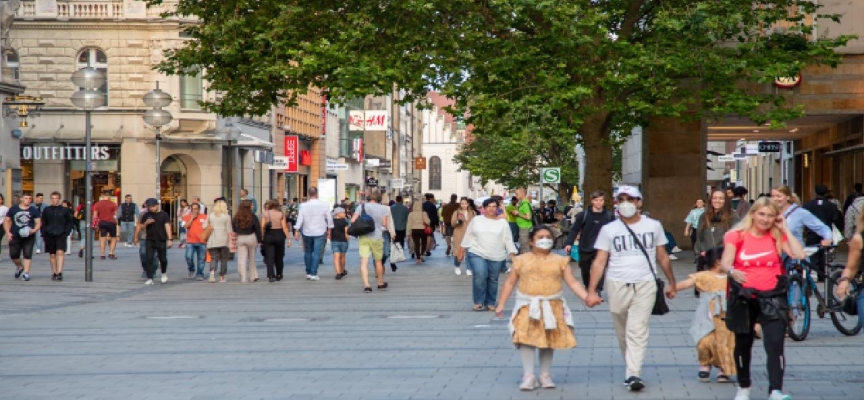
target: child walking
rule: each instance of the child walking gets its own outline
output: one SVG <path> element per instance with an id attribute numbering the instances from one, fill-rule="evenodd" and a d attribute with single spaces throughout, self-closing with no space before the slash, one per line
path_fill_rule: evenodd
<path id="1" fill-rule="evenodd" d="M 532 251 L 513 258 L 513 267 L 504 285 L 495 311 L 497 316 L 501 316 L 506 302 L 514 288 L 518 284 L 515 302 L 509 325 L 512 340 L 521 355 L 524 375 L 520 390 L 531 391 L 539 387 L 550 389 L 555 387 L 550 372 L 554 349 L 568 349 L 576 346 L 572 316 L 563 294 L 562 280 L 572 292 L 584 301 L 588 294 L 583 285 L 575 279 L 569 265 L 569 258 L 551 253 L 554 242 L 552 231 L 544 225 L 540 225 L 528 233 Z M 539 382 L 534 373 L 535 350 L 539 350 L 540 368 Z"/>
<path id="2" fill-rule="evenodd" d="M 334 210 L 334 216 L 333 220 L 334 226 L 331 233 L 331 246 L 333 253 L 333 261 L 336 274 L 334 279 L 340 280 L 348 274 L 345 270 L 346 260 L 346 254 L 348 250 L 348 230 L 349 222 L 346 217 L 346 209 L 337 206 Z"/>
<path id="3" fill-rule="evenodd" d="M 700 299 L 690 331 L 695 343 L 700 367 L 698 374 L 699 381 L 709 382 L 712 367 L 718 368 L 717 383 L 729 383 L 729 375 L 736 375 L 734 356 L 735 339 L 734 334 L 727 329 L 725 321 L 726 313 L 726 306 L 727 274 L 723 273 L 721 262 L 724 247 L 720 246 L 707 250 L 704 254 L 704 261 L 709 270 L 698 272 L 690 275 L 688 279 L 677 283 L 678 291 L 694 287 L 701 293 Z"/>

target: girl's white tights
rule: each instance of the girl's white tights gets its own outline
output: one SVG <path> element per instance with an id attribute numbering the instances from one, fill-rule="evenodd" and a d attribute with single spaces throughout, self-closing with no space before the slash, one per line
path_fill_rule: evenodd
<path id="1" fill-rule="evenodd" d="M 533 346 L 524 345 L 520 345 L 519 352 L 522 360 L 523 368 L 523 372 L 526 374 L 534 374 L 535 362 L 535 350 L 539 350 L 540 370 L 541 375 L 550 373 L 554 350 L 543 348 L 539 349 Z"/>

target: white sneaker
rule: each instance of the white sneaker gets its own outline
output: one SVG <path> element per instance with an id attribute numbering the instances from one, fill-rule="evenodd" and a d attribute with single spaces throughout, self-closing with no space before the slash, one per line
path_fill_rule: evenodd
<path id="1" fill-rule="evenodd" d="M 470 270 L 466 270 L 466 275 L 469 276 L 473 276 L 473 272 Z"/>
<path id="2" fill-rule="evenodd" d="M 308 275 L 307 273 L 306 278 L 306 280 L 311 280 L 312 276 L 313 275 Z"/>
<path id="3" fill-rule="evenodd" d="M 454 267 L 454 272 L 456 276 L 457 274 L 457 276 L 462 274 L 461 268 L 459 267 Z"/>
<path id="4" fill-rule="evenodd" d="M 673 260 L 678 260 L 679 258 L 673 254 L 669 254 L 669 259 L 675 261 Z"/>
<path id="5" fill-rule="evenodd" d="M 310 277 L 310 280 L 313 281 L 319 281 L 320 279 L 320 277 L 316 275 L 314 275 Z"/>
<path id="6" fill-rule="evenodd" d="M 35 251 L 36 254 L 41 254 L 41 250 L 40 249 L 36 249 L 36 253 Z"/>
<path id="7" fill-rule="evenodd" d="M 739 387 L 736 395 L 734 399 L 735 400 L 750 400 L 750 388 L 743 388 Z"/>
<path id="8" fill-rule="evenodd" d="M 792 400 L 792 398 L 790 395 L 784 394 L 781 391 L 777 390 L 773 390 L 769 396 L 769 400 Z"/>
<path id="9" fill-rule="evenodd" d="M 151 279 L 147 279 L 144 284 L 145 285 L 153 285 L 153 280 Z"/>
<path id="10" fill-rule="evenodd" d="M 167 274 L 163 273 L 161 275 L 161 283 L 167 283 L 168 279 Z"/>
<path id="11" fill-rule="evenodd" d="M 672 250 L 672 253 L 679 253 L 683 251 L 679 248 L 680 247 L 674 246 Z"/>

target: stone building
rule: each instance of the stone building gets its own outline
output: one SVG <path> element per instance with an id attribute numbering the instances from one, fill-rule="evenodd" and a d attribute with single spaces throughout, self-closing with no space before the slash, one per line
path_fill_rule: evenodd
<path id="1" fill-rule="evenodd" d="M 162 19 L 159 14 L 177 5 L 174 0 L 149 9 L 140 0 L 93 0 L 89 1 L 23 0 L 19 9 L 10 41 L 14 51 L 6 55 L 8 63 L 29 94 L 44 97 L 46 104 L 42 112 L 23 133 L 21 149 L 22 190 L 36 192 L 58 190 L 77 204 L 84 196 L 84 162 L 80 152 L 69 151 L 83 146 L 85 134 L 84 113 L 72 105 L 70 97 L 77 89 L 69 79 L 76 70 L 91 66 L 105 73 L 108 82 L 100 89 L 107 97 L 105 107 L 92 112 L 92 138 L 99 155 L 93 164 L 94 199 L 105 189 L 118 196 L 130 193 L 138 203 L 149 197 L 158 197 L 166 208 L 172 208 L 180 198 L 200 196 L 207 205 L 216 197 L 223 196 L 235 202 L 239 188 L 255 180 L 252 171 L 267 164 L 266 154 L 273 146 L 271 138 L 246 134 L 256 126 L 248 123 L 232 124 L 238 131 L 233 136 L 216 115 L 202 110 L 199 101 L 215 99 L 200 75 L 167 76 L 152 69 L 162 60 L 164 50 L 180 46 L 186 39 L 181 32 L 181 24 L 190 22 L 176 18 Z M 158 85 L 175 99 L 166 109 L 173 115 L 173 121 L 162 128 L 160 172 L 156 177 L 155 130 L 143 122 L 142 115 L 147 108 L 141 97 Z"/>

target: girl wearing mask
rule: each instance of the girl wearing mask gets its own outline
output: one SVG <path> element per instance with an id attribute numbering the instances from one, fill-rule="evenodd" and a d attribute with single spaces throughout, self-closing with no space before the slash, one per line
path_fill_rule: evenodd
<path id="1" fill-rule="evenodd" d="M 510 319 L 509 327 L 513 342 L 521 356 L 523 367 L 523 380 L 519 388 L 525 392 L 541 387 L 545 389 L 555 388 L 550 372 L 554 349 L 568 349 L 576 346 L 572 316 L 563 294 L 564 284 L 583 301 L 588 297 L 585 287 L 574 278 L 569 263 L 570 258 L 550 253 L 554 243 L 551 230 L 544 226 L 534 228 L 529 234 L 532 251 L 514 258 L 512 271 L 504 285 L 495 310 L 497 316 L 502 317 L 504 306 L 512 291 L 516 286 L 516 301 Z M 539 379 L 534 375 L 535 355 L 539 349 L 540 371 Z"/>
<path id="2" fill-rule="evenodd" d="M 459 256 L 461 253 L 461 244 L 468 225 L 474 217 L 475 213 L 471 206 L 468 199 L 463 197 L 460 201 L 459 209 L 453 213 L 451 220 L 451 225 L 453 228 L 452 242 L 454 258 L 454 271 L 456 275 L 461 275 L 461 263 L 463 260 Z M 473 274 L 469 264 L 466 269 L 466 274 L 471 277 Z"/>
<path id="3" fill-rule="evenodd" d="M 804 249 L 789 228 L 777 205 L 770 198 L 764 197 L 756 200 L 741 223 L 723 237 L 725 245 L 722 260 L 723 269 L 735 281 L 730 283 L 728 308 L 726 320 L 727 326 L 735 335 L 734 357 L 738 374 L 739 387 L 735 400 L 749 400 L 752 382 L 750 368 L 756 321 L 761 321 L 769 384 L 769 400 L 791 400 L 791 397 L 782 393 L 784 369 L 787 362 L 784 356 L 784 342 L 788 318 L 787 291 L 788 284 L 780 255 L 784 253 L 795 259 L 804 259 Z"/>

